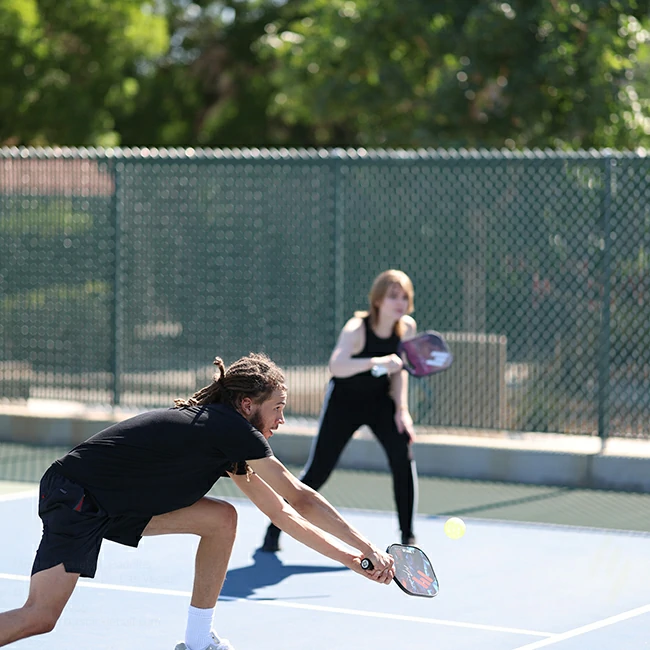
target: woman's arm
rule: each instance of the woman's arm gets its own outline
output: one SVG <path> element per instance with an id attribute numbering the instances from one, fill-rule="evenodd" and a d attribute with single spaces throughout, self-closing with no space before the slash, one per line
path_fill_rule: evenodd
<path id="1" fill-rule="evenodd" d="M 348 321 L 340 333 L 337 343 L 330 357 L 329 366 L 332 376 L 343 378 L 371 370 L 375 366 L 385 367 L 389 374 L 397 373 L 402 367 L 402 362 L 396 354 L 369 358 L 352 358 L 352 356 L 362 351 L 365 341 L 365 335 L 362 318 L 355 316 Z"/>
<path id="2" fill-rule="evenodd" d="M 399 432 L 408 436 L 411 443 L 415 438 L 415 432 L 412 419 L 408 407 L 408 374 L 404 369 L 400 372 L 392 375 L 390 393 L 395 405 L 396 410 L 395 417 L 395 422 Z M 415 336 L 417 329 L 415 320 L 408 316 L 404 316 L 403 320 L 406 330 L 401 340 L 407 340 Z"/>

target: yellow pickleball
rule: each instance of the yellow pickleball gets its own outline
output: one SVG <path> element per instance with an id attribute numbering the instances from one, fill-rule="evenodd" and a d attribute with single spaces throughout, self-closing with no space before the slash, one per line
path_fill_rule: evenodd
<path id="1" fill-rule="evenodd" d="M 444 527 L 444 531 L 445 535 L 451 539 L 460 539 L 464 535 L 466 531 L 466 527 L 465 523 L 461 518 L 457 517 L 451 517 L 445 522 Z"/>

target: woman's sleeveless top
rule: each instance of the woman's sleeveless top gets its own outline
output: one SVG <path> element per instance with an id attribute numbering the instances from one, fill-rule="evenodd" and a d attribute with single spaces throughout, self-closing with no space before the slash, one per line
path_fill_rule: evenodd
<path id="1" fill-rule="evenodd" d="M 379 397 L 388 395 L 390 384 L 389 376 L 385 375 L 378 377 L 374 377 L 369 370 L 349 377 L 344 378 L 334 377 L 333 380 L 337 393 L 345 393 L 347 397 L 361 398 L 366 399 Z M 370 327 L 369 316 L 363 318 L 363 324 L 365 331 L 365 345 L 359 353 L 352 356 L 352 358 L 368 358 L 392 354 L 397 352 L 400 337 L 394 332 L 387 338 L 379 338 Z"/>

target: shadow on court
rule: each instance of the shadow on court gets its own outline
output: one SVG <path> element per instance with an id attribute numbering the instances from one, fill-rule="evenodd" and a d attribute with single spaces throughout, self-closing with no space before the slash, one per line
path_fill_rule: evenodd
<path id="1" fill-rule="evenodd" d="M 329 573 L 335 572 L 348 571 L 347 567 L 291 564 L 283 564 L 277 554 L 263 552 L 258 549 L 253 555 L 254 563 L 247 566 L 228 570 L 227 578 L 221 593 L 221 598 L 248 598 L 254 595 L 256 591 L 262 588 L 278 584 L 290 576 L 302 574 Z M 261 598 L 259 597 L 255 600 L 275 600 L 275 598 L 267 597 Z"/>

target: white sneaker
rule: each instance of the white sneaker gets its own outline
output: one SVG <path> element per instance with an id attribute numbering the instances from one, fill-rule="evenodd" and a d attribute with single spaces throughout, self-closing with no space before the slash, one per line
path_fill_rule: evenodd
<path id="1" fill-rule="evenodd" d="M 213 642 L 202 650 L 235 650 L 233 646 L 230 643 L 228 639 L 222 639 L 218 642 L 214 632 L 211 632 L 211 635 Z M 188 648 L 184 642 L 182 642 L 176 645 L 175 650 L 188 650 Z"/>

